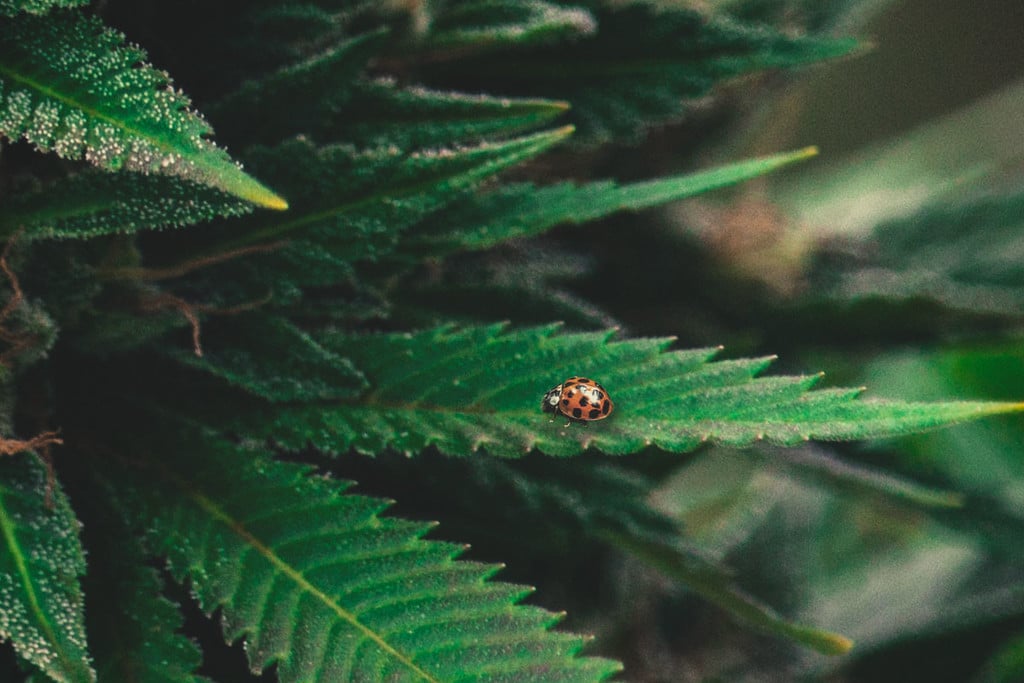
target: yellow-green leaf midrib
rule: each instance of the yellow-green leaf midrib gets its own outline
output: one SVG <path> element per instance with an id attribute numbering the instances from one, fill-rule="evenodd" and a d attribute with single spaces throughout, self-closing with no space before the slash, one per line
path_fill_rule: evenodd
<path id="1" fill-rule="evenodd" d="M 258 553 L 279 572 L 290 579 L 301 590 L 312 596 L 331 611 L 340 619 L 361 633 L 378 647 L 425 681 L 432 683 L 442 682 L 421 668 L 408 656 L 402 653 L 379 634 L 361 622 L 356 615 L 347 610 L 305 578 L 303 574 L 283 560 L 274 550 L 248 531 L 243 523 L 230 515 L 208 497 L 192 488 L 185 482 L 167 473 L 184 492 L 206 513 L 213 519 L 223 524 Z"/>

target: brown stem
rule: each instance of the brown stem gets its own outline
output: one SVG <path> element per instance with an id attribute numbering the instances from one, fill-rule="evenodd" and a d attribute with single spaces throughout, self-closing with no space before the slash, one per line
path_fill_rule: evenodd
<path id="1" fill-rule="evenodd" d="M 7 242 L 0 256 L 0 268 L 9 281 L 13 291 L 11 298 L 0 312 L 0 323 L 10 316 L 17 307 L 23 301 L 24 297 L 18 278 L 8 264 L 8 258 L 11 250 L 15 242 L 23 231 L 20 228 Z"/>
<path id="2" fill-rule="evenodd" d="M 39 449 L 54 444 L 62 444 L 63 442 L 56 432 L 48 431 L 50 432 L 43 432 L 27 440 L 11 439 L 0 437 L 0 455 L 9 456 L 26 451 Z"/>
<path id="3" fill-rule="evenodd" d="M 172 308 L 180 312 L 189 323 L 192 329 L 193 350 L 196 356 L 202 357 L 203 353 L 200 341 L 200 321 L 196 311 L 196 307 L 181 298 L 165 292 L 152 295 L 143 305 L 144 310 L 154 311 L 168 308 Z"/>
<path id="4" fill-rule="evenodd" d="M 189 323 L 192 329 L 193 349 L 196 356 L 202 357 L 203 353 L 200 339 L 201 335 L 201 324 L 198 314 L 200 312 L 215 315 L 233 315 L 256 309 L 264 305 L 271 300 L 272 295 L 268 294 L 263 298 L 239 304 L 233 307 L 221 308 L 205 304 L 192 304 L 179 297 L 165 292 L 152 295 L 143 305 L 144 310 L 154 311 L 168 308 L 172 308 L 180 312 Z"/>
<path id="5" fill-rule="evenodd" d="M 8 262 L 9 255 L 15 243 L 23 231 L 20 227 L 9 239 L 0 253 L 0 269 L 8 281 L 12 289 L 12 295 L 0 311 L 0 340 L 9 344 L 9 348 L 0 353 L 0 366 L 10 367 L 13 358 L 32 345 L 35 338 L 33 335 L 20 333 L 11 330 L 4 326 L 5 322 L 24 301 L 24 294 L 17 276 L 11 268 Z"/>
<path id="6" fill-rule="evenodd" d="M 127 267 L 108 270 L 103 273 L 104 277 L 111 279 L 129 279 L 149 281 L 154 281 L 179 277 L 196 270 L 211 266 L 250 254 L 273 252 L 287 244 L 287 240 L 280 240 L 275 242 L 242 247 L 225 252 L 203 256 L 171 266 L 161 268 Z"/>

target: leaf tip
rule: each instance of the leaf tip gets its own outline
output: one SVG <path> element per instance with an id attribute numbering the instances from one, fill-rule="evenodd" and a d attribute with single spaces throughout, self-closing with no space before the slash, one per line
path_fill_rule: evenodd
<path id="1" fill-rule="evenodd" d="M 269 209 L 283 211 L 289 208 L 288 202 L 283 198 L 275 194 L 273 194 L 261 205 Z"/>
<path id="2" fill-rule="evenodd" d="M 822 640 L 823 650 L 826 654 L 837 655 L 843 655 L 848 653 L 854 646 L 854 640 L 840 634 L 826 633 Z"/>
<path id="3" fill-rule="evenodd" d="M 990 416 L 1010 414 L 1024 412 L 1024 402 L 986 402 L 980 404 L 976 414 L 982 416 Z"/>
<path id="4" fill-rule="evenodd" d="M 553 130 L 552 132 L 552 136 L 560 138 L 566 138 L 572 135 L 576 130 L 574 125 L 569 124 Z"/>
<path id="5" fill-rule="evenodd" d="M 815 145 L 811 145 L 796 151 L 794 156 L 798 158 L 803 159 L 811 158 L 817 156 L 820 152 L 819 147 Z"/>

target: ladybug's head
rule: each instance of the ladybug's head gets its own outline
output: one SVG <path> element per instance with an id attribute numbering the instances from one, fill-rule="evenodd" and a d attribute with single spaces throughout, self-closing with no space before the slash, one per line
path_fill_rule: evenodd
<path id="1" fill-rule="evenodd" d="M 562 385 L 560 384 L 547 392 L 542 400 L 541 407 L 543 412 L 558 413 L 558 405 L 561 395 Z"/>

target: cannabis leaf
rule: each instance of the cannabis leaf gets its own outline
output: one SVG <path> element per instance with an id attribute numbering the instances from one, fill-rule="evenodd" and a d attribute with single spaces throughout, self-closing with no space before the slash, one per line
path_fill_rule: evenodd
<path id="1" fill-rule="evenodd" d="M 378 456 L 371 464 L 359 459 L 338 459 L 336 467 L 342 472 L 359 471 L 361 485 L 368 472 L 379 478 L 379 487 L 394 494 L 404 505 L 442 512 L 469 525 L 480 535 L 501 537 L 506 548 L 520 539 L 530 548 L 516 551 L 539 556 L 552 553 L 552 548 L 569 548 L 576 554 L 588 540 L 612 545 L 677 581 L 751 626 L 828 654 L 840 654 L 850 650 L 851 642 L 843 636 L 788 620 L 740 588 L 732 570 L 704 556 L 687 538 L 680 524 L 652 507 L 648 501 L 655 484 L 652 479 L 610 462 L 595 459 L 582 463 L 549 458 L 511 461 L 493 458 L 449 458 L 424 455 L 411 461 L 403 457 Z M 458 497 L 444 495 L 452 480 L 474 482 L 472 491 Z M 527 537 L 515 532 L 523 527 L 536 530 Z M 500 506 L 486 505 L 493 500 L 503 501 Z M 444 527 L 452 534 L 451 524 Z"/>
<path id="2" fill-rule="evenodd" d="M 504 98 L 432 90 L 427 88 L 398 88 L 388 81 L 375 81 L 355 87 L 349 105 L 328 132 L 330 136 L 366 145 L 394 144 L 404 148 L 428 147 L 433 145 L 475 142 L 482 139 L 509 135 L 543 125 L 564 114 L 570 106 L 564 102 L 540 99 Z"/>
<path id="3" fill-rule="evenodd" d="M 87 623 L 91 647 L 100 681 L 157 681 L 161 683 L 207 683 L 208 679 L 194 674 L 203 659 L 196 645 L 180 633 L 183 621 L 177 606 L 161 595 L 162 582 L 156 571 L 150 566 L 140 540 L 113 504 L 118 492 L 107 489 L 99 476 L 87 475 L 97 486 L 80 506 L 85 523 L 84 533 L 89 553 L 89 571 L 85 581 Z"/>
<path id="4" fill-rule="evenodd" d="M 740 24 L 723 17 L 709 18 L 699 12 L 662 3 L 631 2 L 625 3 L 600 3 L 591 11 L 591 20 L 596 20 L 596 31 L 543 45 L 520 44 L 515 34 L 495 48 L 469 59 L 450 61 L 429 53 L 419 72 L 428 84 L 457 89 L 564 99 L 572 104 L 573 122 L 579 127 L 582 142 L 597 143 L 618 139 L 635 140 L 652 124 L 679 116 L 692 99 L 706 95 L 718 83 L 744 73 L 771 68 L 787 68 L 848 54 L 858 45 L 852 40 L 786 35 L 768 27 Z M 462 8 L 457 4 L 452 12 L 458 16 Z"/>
<path id="5" fill-rule="evenodd" d="M 204 327 L 205 355 L 201 358 L 190 352 L 178 351 L 173 354 L 182 362 L 207 371 L 253 394 L 271 401 L 294 401 L 316 397 L 322 400 L 353 397 L 366 387 L 366 382 L 349 361 L 321 347 L 307 335 L 281 318 L 254 315 L 232 320 L 229 325 Z"/>
<path id="6" fill-rule="evenodd" d="M 224 128 L 237 138 L 248 143 L 272 144 L 289 135 L 304 133 L 323 139 L 321 133 L 337 117 L 351 95 L 352 81 L 364 67 L 366 61 L 376 50 L 386 31 L 377 31 L 353 37 L 311 58 L 278 70 L 260 79 L 247 82 L 240 88 L 224 97 L 206 110 L 213 121 L 225 123 Z M 262 111 L 262 116 L 252 116 L 253 111 Z"/>
<path id="7" fill-rule="evenodd" d="M 389 78 L 368 79 L 359 77 L 366 60 L 378 50 L 386 32 L 376 31 L 354 37 L 308 59 L 280 69 L 249 83 L 205 109 L 213 121 L 230 135 L 229 140 L 271 144 L 291 135 L 304 134 L 321 141 L 342 141 L 362 147 L 396 146 L 405 150 L 434 146 L 450 146 L 462 142 L 477 142 L 489 136 L 508 135 L 541 126 L 565 112 L 567 105 L 558 101 L 504 98 L 436 91 L 420 87 L 401 87 Z M 251 116 L 254 110 L 264 112 L 260 117 Z"/>
<path id="8" fill-rule="evenodd" d="M 463 548 L 452 544 L 421 540 L 433 525 L 379 516 L 387 502 L 345 492 L 348 484 L 312 477 L 308 467 L 274 461 L 209 437 L 183 438 L 179 429 L 163 433 L 170 448 L 135 449 L 110 476 L 116 480 L 113 489 L 122 492 L 124 507 L 144 530 L 154 552 L 166 556 L 173 576 L 189 580 L 204 612 L 222 611 L 225 638 L 232 641 L 244 636 L 251 669 L 257 673 L 274 664 L 280 681 L 333 680 L 400 681 L 507 680 L 600 681 L 619 669 L 615 662 L 576 655 L 586 639 L 548 630 L 559 618 L 538 608 L 516 605 L 530 589 L 489 581 L 496 567 L 454 560 Z"/>
<path id="9" fill-rule="evenodd" d="M 262 218 L 256 230 L 247 229 L 239 242 L 251 243 L 294 236 L 311 230 L 324 242 L 346 245 L 341 257 L 351 260 L 373 256 L 375 244 L 383 239 L 391 242 L 400 230 L 455 198 L 456 193 L 471 188 L 482 179 L 536 155 L 570 135 L 572 128 L 564 128 L 502 142 L 491 142 L 464 148 L 443 148 L 407 153 L 397 148 L 379 148 L 361 151 L 346 145 L 317 146 L 299 138 L 274 148 L 259 149 L 250 154 L 250 159 L 269 176 L 277 178 L 291 191 L 296 206 L 286 217 Z"/>
<path id="10" fill-rule="evenodd" d="M 24 12 L 38 14 L 43 14 L 55 7 L 69 7 L 82 6 L 88 4 L 90 0 L 0 0 L 0 16 L 12 16 Z"/>
<path id="11" fill-rule="evenodd" d="M 884 496 L 901 499 L 922 507 L 945 508 L 958 508 L 964 505 L 964 494 L 955 491 L 926 485 L 883 470 L 845 461 L 826 448 L 809 444 L 802 447 L 784 449 L 765 446 L 748 449 L 744 452 L 756 460 L 762 461 L 765 465 L 782 466 L 796 478 L 814 483 L 825 483 L 839 490 L 867 491 Z"/>
<path id="12" fill-rule="evenodd" d="M 817 295 L 848 300 L 872 296 L 901 300 L 927 298 L 954 309 L 1017 316 L 1023 312 L 1021 294 L 1024 289 L 1024 268 L 1021 264 L 1019 239 L 1024 207 L 1024 193 L 975 197 L 954 202 L 945 201 L 930 205 L 910 215 L 886 221 L 876 227 L 870 240 L 863 244 L 835 243 L 821 255 L 813 276 Z"/>
<path id="13" fill-rule="evenodd" d="M 189 100 L 172 88 L 166 75 L 143 63 L 146 55 L 138 48 L 127 46 L 122 35 L 104 26 L 97 18 L 65 10 L 42 16 L 23 14 L 0 23 L 0 136 L 12 140 L 23 139 L 44 151 L 53 151 L 61 157 L 86 160 L 108 170 L 122 169 L 179 176 L 220 189 L 257 204 L 278 209 L 286 208 L 288 203 L 239 169 L 226 154 L 207 139 L 211 131 L 203 119 L 189 109 Z"/>
<path id="14" fill-rule="evenodd" d="M 83 614 L 83 600 L 78 580 L 85 571 L 85 562 L 78 535 L 79 524 L 62 489 L 55 485 L 49 493 L 46 470 L 40 459 L 32 452 L 0 458 L 0 532 L 2 539 L 0 550 L 0 638 L 12 642 L 17 653 L 56 681 L 78 683 L 96 680 L 87 654 Z M 48 495 L 52 497 L 52 509 L 47 505 Z"/>
<path id="15" fill-rule="evenodd" d="M 711 361 L 717 350 L 705 349 L 665 352 L 672 339 L 645 339 L 611 342 L 612 332 L 557 334 L 558 325 L 507 332 L 505 324 L 457 329 L 442 327 L 411 334 L 369 335 L 327 334 L 318 339 L 326 348 L 352 361 L 368 380 L 372 389 L 356 400 L 283 407 L 258 420 L 244 420 L 244 430 L 277 440 L 290 449 L 312 446 L 335 453 L 350 449 L 372 454 L 388 447 L 412 454 L 433 445 L 445 453 L 464 455 L 482 448 L 502 456 L 520 456 L 535 448 L 550 455 L 571 456 L 591 447 L 611 454 L 626 454 L 653 445 L 668 451 L 686 452 L 710 441 L 742 447 L 761 440 L 791 446 L 811 439 L 844 440 L 894 435 L 1021 409 L 1021 404 L 976 402 L 914 403 L 857 400 L 862 389 L 829 389 L 809 391 L 821 376 L 755 377 L 771 363 L 771 358 Z M 599 379 L 618 406 L 607 420 L 587 426 L 549 422 L 538 404 L 545 391 L 573 374 Z"/>
<path id="16" fill-rule="evenodd" d="M 79 174 L 51 184 L 35 192 L 20 194 L 5 202 L 4 213 L 0 218 L 0 235 L 8 235 L 22 228 L 26 238 L 89 238 L 107 234 L 126 233 L 189 225 L 219 217 L 243 215 L 252 212 L 252 205 L 217 189 L 172 176 L 95 172 Z"/>
<path id="17" fill-rule="evenodd" d="M 596 29 L 594 18 L 589 12 L 576 7 L 561 7 L 554 3 L 537 0 L 472 0 L 443 8 L 431 23 L 431 44 L 445 48 L 469 46 L 476 48 L 505 44 L 526 45 L 549 42 L 554 38 L 571 38 L 591 33 Z"/>
<path id="18" fill-rule="evenodd" d="M 582 185 L 564 184 L 540 188 L 527 184 L 505 185 L 491 192 L 463 199 L 430 216 L 402 239 L 400 251 L 417 257 L 441 255 L 456 251 L 487 248 L 506 240 L 539 234 L 558 224 L 587 222 L 622 210 L 640 210 L 742 182 L 815 155 L 818 151 L 814 147 L 722 166 L 706 171 L 619 186 L 609 180 Z"/>

